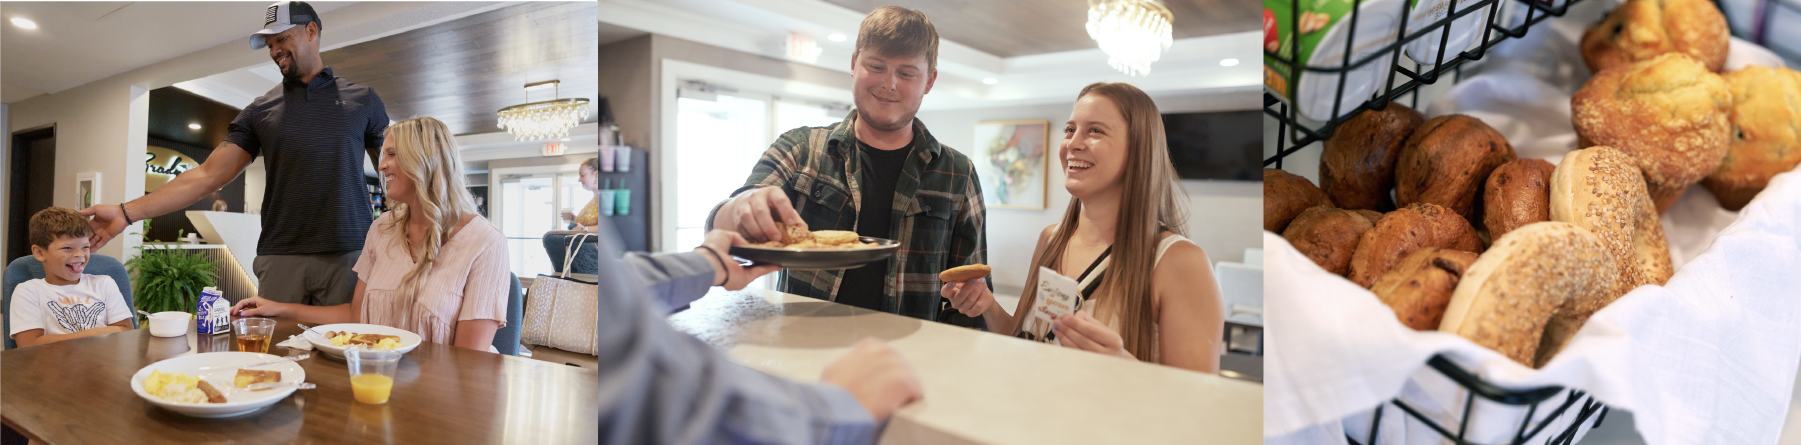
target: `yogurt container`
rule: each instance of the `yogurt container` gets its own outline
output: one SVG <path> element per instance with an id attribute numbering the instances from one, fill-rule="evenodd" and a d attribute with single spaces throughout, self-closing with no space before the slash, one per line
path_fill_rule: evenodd
<path id="1" fill-rule="evenodd" d="M 1306 71 L 1300 66 L 1290 66 L 1265 53 L 1265 88 L 1296 107 L 1305 118 L 1323 122 L 1349 113 L 1379 92 L 1396 60 L 1389 45 L 1396 41 L 1402 0 L 1366 0 L 1359 3 L 1349 64 L 1354 64 L 1366 58 L 1375 58 L 1362 66 L 1344 73 Z M 1282 0 L 1264 0 L 1265 50 L 1286 58 L 1294 55 L 1304 66 L 1325 67 L 1345 66 L 1346 42 L 1351 39 L 1351 20 L 1352 0 L 1301 0 L 1299 10 L 1293 10 L 1293 2 Z M 1339 110 L 1335 117 L 1332 112 L 1336 97 Z M 1338 90 L 1341 77 L 1345 80 L 1342 95 Z"/>
<path id="2" fill-rule="evenodd" d="M 1436 64 L 1441 41 L 1445 43 L 1444 60 L 1454 60 L 1460 52 L 1471 48 L 1478 44 L 1495 4 L 1491 4 L 1453 21 L 1449 25 L 1432 28 L 1430 32 L 1404 45 L 1404 51 L 1410 59 L 1422 65 L 1431 66 Z M 1452 14 L 1451 0 L 1416 0 L 1408 20 L 1408 35 L 1424 30 L 1427 26 L 1444 19 Z M 1468 10 L 1480 0 L 1457 0 L 1456 11 Z M 1449 27 L 1449 37 L 1444 34 Z"/>

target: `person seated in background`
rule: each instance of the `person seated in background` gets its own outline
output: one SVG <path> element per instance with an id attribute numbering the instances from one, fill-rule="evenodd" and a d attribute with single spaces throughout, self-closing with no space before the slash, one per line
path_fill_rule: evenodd
<path id="1" fill-rule="evenodd" d="M 1041 266 L 1076 280 L 1082 300 L 1075 314 L 1058 317 L 1051 332 L 1036 340 L 1084 350 L 1211 373 L 1217 372 L 1223 320 L 1220 291 L 1204 250 L 1184 237 L 1186 214 L 1168 149 L 1160 113 L 1149 95 L 1126 83 L 1095 83 L 1084 88 L 1068 121 L 1059 153 L 1066 174 L 1065 187 L 1072 197 L 1061 223 L 1044 228 L 1033 255 L 1025 289 L 1012 315 L 997 305 L 988 285 L 947 282 L 940 291 L 962 314 L 984 317 L 991 331 L 1010 336 L 1022 331 L 1035 302 Z"/>
<path id="2" fill-rule="evenodd" d="M 109 276 L 83 274 L 91 253 L 89 238 L 92 234 L 88 220 L 75 210 L 51 206 L 35 214 L 29 221 L 28 237 L 33 257 L 41 263 L 46 277 L 22 282 L 15 288 L 8 313 L 11 318 L 11 336 L 19 347 L 24 347 L 132 330 L 132 308 L 125 301 L 115 281 Z"/>
<path id="3" fill-rule="evenodd" d="M 579 182 L 581 187 L 594 195 L 579 213 L 565 210 L 561 214 L 563 220 L 570 221 L 569 230 L 580 232 L 595 232 L 599 214 L 598 178 L 599 164 L 598 158 L 588 158 L 579 166 Z"/>
<path id="4" fill-rule="evenodd" d="M 283 317 L 306 323 L 363 323 L 390 326 L 419 334 L 426 341 L 497 353 L 492 344 L 495 332 L 505 324 L 511 285 L 507 245 L 501 232 L 479 215 L 466 186 L 459 151 L 450 130 L 440 121 L 429 117 L 404 120 L 387 127 L 378 168 L 384 175 L 393 210 L 381 216 L 368 231 L 366 245 L 353 270 L 359 275 L 351 304 L 318 306 L 276 302 L 257 297 L 241 300 L 231 311 L 241 317 Z"/>
<path id="5" fill-rule="evenodd" d="M 579 181 L 582 187 L 595 195 L 579 213 L 567 211 L 562 212 L 563 219 L 570 221 L 570 230 L 549 232 L 544 235 L 543 244 L 556 272 L 563 272 L 566 259 L 571 273 L 594 274 L 597 267 L 596 257 L 598 252 L 593 238 L 580 235 L 596 233 L 599 217 L 598 175 L 599 163 L 598 158 L 589 158 L 583 162 L 579 168 Z M 574 258 L 567 258 L 573 248 Z"/>

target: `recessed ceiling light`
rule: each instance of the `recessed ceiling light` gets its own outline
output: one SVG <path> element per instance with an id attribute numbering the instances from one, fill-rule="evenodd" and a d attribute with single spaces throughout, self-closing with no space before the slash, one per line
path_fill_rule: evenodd
<path id="1" fill-rule="evenodd" d="M 561 141 L 566 142 L 573 140 L 571 139 L 573 138 L 569 138 L 565 137 L 567 138 L 562 138 Z"/>
<path id="2" fill-rule="evenodd" d="M 196 123 L 190 123 L 187 127 L 193 130 L 198 130 L 202 128 L 200 124 Z"/>
<path id="3" fill-rule="evenodd" d="M 994 85 L 998 83 L 998 79 L 994 78 L 984 78 L 982 83 L 989 85 Z"/>
<path id="4" fill-rule="evenodd" d="M 1235 66 L 1239 64 L 1239 59 L 1229 58 L 1228 59 L 1224 59 L 1220 61 L 1220 65 L 1229 67 L 1231 66 Z"/>
<path id="5" fill-rule="evenodd" d="M 841 33 L 833 33 L 828 36 L 828 40 L 835 42 L 842 42 L 846 40 L 847 36 Z"/>
<path id="6" fill-rule="evenodd" d="M 11 19 L 11 23 L 19 27 L 27 29 L 35 29 L 39 26 L 33 21 L 28 19 L 16 17 Z"/>

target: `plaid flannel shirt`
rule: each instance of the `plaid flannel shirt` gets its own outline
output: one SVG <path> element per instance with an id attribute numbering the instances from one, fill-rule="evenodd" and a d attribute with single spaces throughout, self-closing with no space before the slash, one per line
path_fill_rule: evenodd
<path id="1" fill-rule="evenodd" d="M 980 185 L 970 158 L 936 141 L 921 122 L 914 120 L 914 154 L 907 159 L 895 188 L 889 238 L 899 241 L 901 247 L 887 263 L 881 311 L 979 329 L 986 329 L 981 317 L 968 317 L 948 307 L 948 301 L 939 295 L 939 271 L 967 264 L 986 264 L 985 213 Z M 803 127 L 783 133 L 759 160 L 745 186 L 734 192 L 733 196 L 761 187 L 781 187 L 810 229 L 855 231 L 861 204 L 862 161 L 852 129 L 857 113 L 853 109 L 844 121 L 824 127 Z M 844 270 L 782 271 L 783 292 L 835 301 Z M 716 206 L 706 221 L 710 225 L 720 206 Z M 864 267 L 885 267 L 882 263 Z"/>

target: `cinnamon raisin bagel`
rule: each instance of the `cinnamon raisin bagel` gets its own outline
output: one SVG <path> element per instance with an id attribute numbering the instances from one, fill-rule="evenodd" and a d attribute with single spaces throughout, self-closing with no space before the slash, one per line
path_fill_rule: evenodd
<path id="1" fill-rule="evenodd" d="M 1500 238 L 1467 269 L 1452 295 L 1439 328 L 1494 350 L 1523 365 L 1536 367 L 1560 350 L 1574 332 L 1614 292 L 1613 279 L 1618 276 L 1597 235 L 1574 224 L 1550 221 L 1530 224 L 1509 232 Z"/>
<path id="2" fill-rule="evenodd" d="M 1413 252 L 1402 258 L 1400 262 L 1377 280 L 1371 289 L 1381 301 L 1392 309 L 1401 323 L 1415 330 L 1425 331 L 1438 329 L 1444 313 L 1454 291 L 1464 272 L 1477 258 L 1476 253 L 1428 247 Z"/>
<path id="3" fill-rule="evenodd" d="M 1404 206 L 1416 203 L 1433 203 L 1448 208 L 1468 221 L 1480 221 L 1480 195 L 1488 175 L 1497 167 L 1516 158 L 1513 148 L 1498 132 L 1478 119 L 1463 115 L 1448 115 L 1434 118 L 1421 125 L 1405 143 L 1396 166 L 1396 197 L 1399 205 Z"/>
<path id="4" fill-rule="evenodd" d="M 1339 208 L 1389 211 L 1396 207 L 1389 193 L 1394 189 L 1395 165 L 1402 148 L 1409 137 L 1426 119 L 1420 112 L 1391 102 L 1384 110 L 1367 110 L 1339 125 L 1328 139 L 1324 140 L 1320 163 L 1320 187 Z"/>
<path id="5" fill-rule="evenodd" d="M 1434 247 L 1473 252 L 1482 252 L 1482 244 L 1475 231 L 1462 217 L 1439 205 L 1428 203 L 1417 203 L 1387 214 L 1360 237 L 1351 261 L 1350 280 L 1367 288 L 1408 254 L 1427 247 Z"/>
<path id="6" fill-rule="evenodd" d="M 1263 172 L 1263 192 L 1264 214 L 1263 223 L 1265 230 L 1280 234 L 1295 217 L 1308 208 L 1319 205 L 1334 205 L 1327 195 L 1306 178 L 1278 169 L 1265 168 Z"/>
<path id="7" fill-rule="evenodd" d="M 1487 179 L 1484 191 L 1484 225 L 1488 231 L 1490 239 L 1497 239 L 1507 232 L 1530 223 L 1550 220 L 1549 211 L 1550 177 L 1556 167 L 1543 159 L 1517 159 L 1495 169 Z"/>
<path id="8" fill-rule="evenodd" d="M 1600 71 L 1572 96 L 1573 122 L 1581 148 L 1603 145 L 1624 151 L 1642 171 L 1658 213 L 1666 211 L 1689 186 L 1698 182 L 1718 169 L 1730 143 L 1731 125 L 1727 115 L 1733 100 L 1726 81 L 1685 53 L 1668 53 L 1650 60 Z"/>
<path id="9" fill-rule="evenodd" d="M 1667 241 L 1657 213 L 1651 204 L 1639 172 L 1627 154 L 1622 151 L 1603 146 L 1574 151 L 1566 155 L 1554 171 L 1551 186 L 1550 211 L 1552 220 L 1572 223 L 1595 234 L 1615 264 L 1621 294 L 1644 284 L 1664 284 L 1673 272 Z"/>
<path id="10" fill-rule="evenodd" d="M 1342 276 L 1348 272 L 1351 259 L 1361 235 L 1374 226 L 1370 220 L 1354 211 L 1340 209 L 1322 205 L 1309 208 L 1294 219 L 1283 233 L 1283 237 L 1296 249 L 1322 268 L 1332 273 Z"/>

